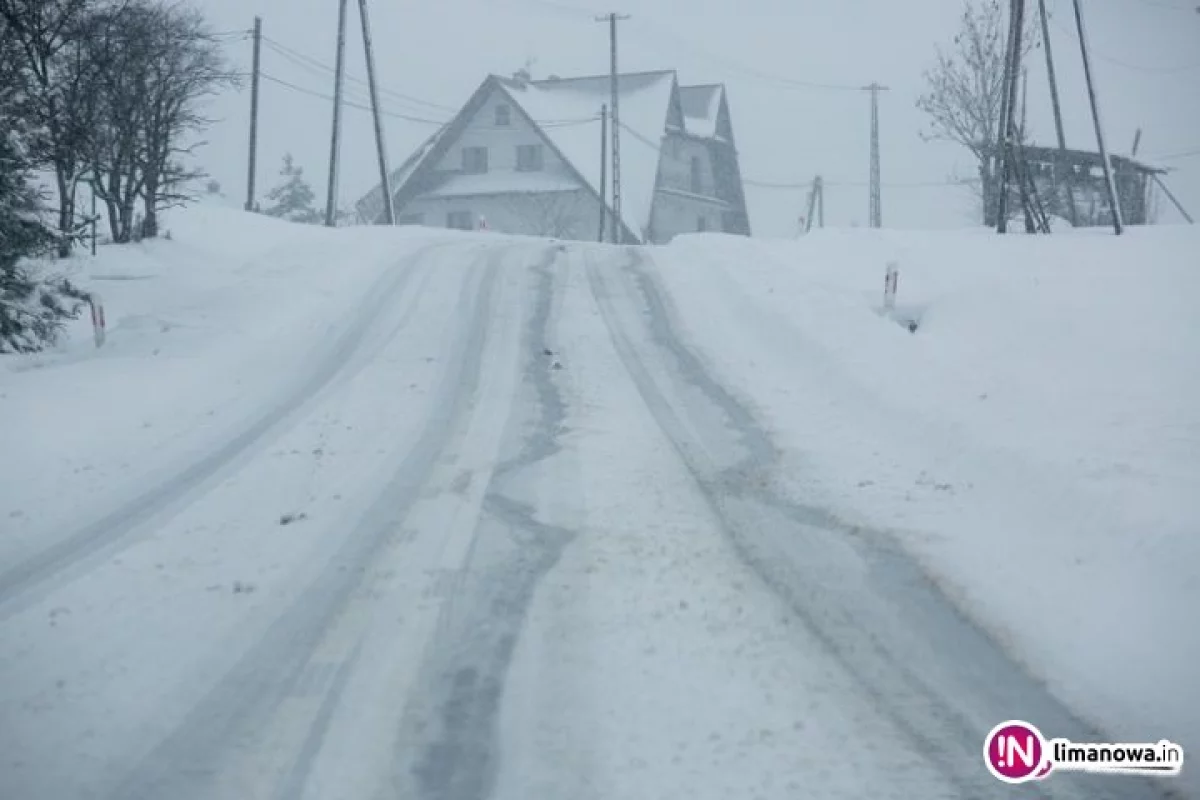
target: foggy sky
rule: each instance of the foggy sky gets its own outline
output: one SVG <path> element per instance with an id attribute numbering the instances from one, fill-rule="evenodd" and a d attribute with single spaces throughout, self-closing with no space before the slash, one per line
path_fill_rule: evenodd
<path id="1" fill-rule="evenodd" d="M 393 167 L 459 108 L 489 72 L 509 75 L 530 60 L 534 78 L 604 73 L 608 65 L 607 27 L 592 18 L 613 9 L 632 15 L 620 27 L 621 71 L 677 69 L 681 83 L 726 83 L 744 178 L 751 181 L 806 184 L 818 173 L 827 181 L 826 214 L 830 225 L 866 225 L 870 109 L 866 93 L 784 85 L 774 77 L 814 83 L 858 86 L 877 81 L 891 88 L 881 96 L 883 215 L 886 227 L 954 227 L 975 223 L 975 206 L 968 189 L 952 186 L 908 186 L 972 175 L 970 156 L 956 145 L 921 141 L 927 119 L 913 106 L 938 43 L 948 44 L 956 31 L 962 0 L 635 0 L 611 7 L 594 0 L 370 0 L 370 11 L 385 110 L 429 122 L 385 117 L 387 147 Z M 1086 13 L 1104 127 L 1111 153 L 1129 154 L 1136 128 L 1144 128 L 1140 159 L 1200 149 L 1200 19 L 1195 0 L 1087 0 Z M 261 97 L 258 196 L 275 184 L 283 153 L 292 152 L 324 205 L 332 103 L 264 80 Z M 218 31 L 249 30 L 256 14 L 263 16 L 264 36 L 327 66 L 335 61 L 337 0 L 194 0 Z M 219 121 L 208 133 L 199 160 L 234 200 L 245 196 L 249 91 L 245 89 L 215 99 L 210 110 Z M 1067 146 L 1095 149 L 1070 0 L 1048 0 L 1055 21 L 1050 33 L 1064 108 Z M 344 116 L 340 201 L 346 207 L 378 182 L 370 114 L 349 107 Z M 746 187 L 756 235 L 793 236 L 808 190 Z M 333 75 L 264 47 L 262 72 L 319 94 L 332 93 Z M 1038 51 L 1029 61 L 1029 119 L 1035 141 L 1055 143 L 1043 55 Z M 1166 182 L 1194 216 L 1200 216 L 1200 155 L 1161 162 L 1174 170 Z M 350 0 L 347 63 L 352 78 L 366 77 L 356 0 Z M 227 52 L 239 69 L 250 70 L 250 40 L 230 35 Z M 350 81 L 349 98 L 366 103 L 366 89 Z M 1162 221 L 1182 220 L 1164 201 Z"/>

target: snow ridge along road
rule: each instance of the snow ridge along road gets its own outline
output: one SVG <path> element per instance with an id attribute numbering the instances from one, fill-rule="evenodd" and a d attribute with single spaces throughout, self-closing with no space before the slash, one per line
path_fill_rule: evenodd
<path id="1" fill-rule="evenodd" d="M 669 303 L 652 276 L 653 265 L 645 251 L 631 249 L 622 268 L 590 258 L 586 267 L 590 286 L 615 348 L 649 410 L 697 484 L 712 513 L 740 556 L 793 611 L 813 639 L 839 663 L 886 721 L 944 776 L 954 797 L 998 796 L 1001 788 L 982 768 L 979 752 L 984 735 L 996 721 L 1008 718 L 1038 719 L 1039 725 L 1076 741 L 1105 741 L 1031 679 L 985 635 L 960 615 L 886 535 L 843 524 L 826 511 L 797 503 L 775 487 L 772 474 L 780 457 L 775 444 L 747 406 L 716 380 L 703 362 L 676 334 Z M 1025 787 L 1039 797 L 1126 800 L 1163 797 L 1162 790 L 1150 782 L 1081 775 L 1056 775 L 1051 782 Z M 852 580 L 866 566 L 871 582 Z"/>
<path id="2" fill-rule="evenodd" d="M 354 322 L 314 360 L 313 370 L 286 392 L 277 403 L 229 440 L 159 484 L 94 521 L 59 538 L 56 543 L 0 573 L 0 620 L 38 600 L 42 586 L 87 570 L 90 565 L 130 544 L 136 532 L 199 494 L 243 456 L 266 445 L 272 435 L 284 429 L 314 401 L 328 385 L 369 361 L 371 336 L 377 341 L 385 341 L 405 326 L 419 300 L 429 268 L 428 254 L 445 243 L 426 246 L 387 272 L 369 290 L 354 315 Z M 375 330 L 388 309 L 399 304 L 404 310 L 394 328 L 384 331 Z M 414 288 L 413 279 L 422 278 Z"/>

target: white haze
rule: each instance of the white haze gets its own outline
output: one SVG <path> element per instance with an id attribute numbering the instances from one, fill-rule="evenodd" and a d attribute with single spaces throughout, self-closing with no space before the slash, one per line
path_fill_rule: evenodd
<path id="1" fill-rule="evenodd" d="M 818 173 L 827 180 L 827 223 L 858 226 L 866 223 L 869 131 L 868 98 L 864 92 L 784 87 L 769 76 L 823 84 L 863 85 L 876 80 L 890 87 L 880 101 L 885 227 L 955 227 L 975 223 L 975 207 L 968 189 L 952 185 L 912 186 L 971 176 L 970 158 L 956 145 L 922 141 L 925 117 L 913 106 L 938 43 L 948 43 L 956 30 L 963 0 L 841 0 L 821 3 L 792 0 L 642 0 L 611 8 L 583 0 L 374 0 L 370 6 L 381 86 L 441 107 L 383 97 L 388 111 L 434 121 L 448 120 L 488 73 L 510 74 L 531 60 L 533 76 L 597 74 L 608 70 L 608 29 L 592 17 L 614 9 L 632 15 L 621 27 L 621 71 L 674 68 L 683 83 L 723 82 L 727 85 L 744 176 L 748 181 L 806 184 Z M 1200 16 L 1191 0 L 1091 0 L 1085 5 L 1103 121 L 1111 152 L 1128 155 L 1137 129 L 1144 129 L 1140 158 L 1200 150 Z M 292 151 L 324 203 L 331 121 L 331 102 L 264 80 L 261 98 L 258 196 L 274 185 L 283 153 Z M 263 17 L 264 35 L 327 66 L 335 57 L 337 0 L 196 0 L 217 31 L 249 30 L 256 14 Z M 218 98 L 210 109 L 218 120 L 199 159 L 234 199 L 245 199 L 249 87 Z M 1048 0 L 1053 18 L 1051 40 L 1060 81 L 1068 145 L 1086 150 L 1096 147 L 1069 0 Z M 369 113 L 346 109 L 339 205 L 348 206 L 378 181 Z M 807 190 L 747 186 L 755 234 L 791 236 Z M 1054 136 L 1043 54 L 1037 50 L 1029 62 L 1028 116 L 1035 139 L 1052 145 Z M 333 76 L 316 67 L 304 67 L 268 47 L 263 51 L 263 73 L 318 93 L 331 94 Z M 1166 182 L 1194 216 L 1200 213 L 1200 154 L 1161 162 L 1173 170 Z M 390 160 L 397 165 L 436 126 L 387 116 L 384 123 Z M 357 2 L 350 0 L 346 61 L 352 78 L 366 77 Z M 229 54 L 240 70 L 249 71 L 251 41 L 229 36 Z M 350 98 L 366 104 L 364 87 L 350 81 Z M 1163 199 L 1162 222 L 1182 220 Z"/>

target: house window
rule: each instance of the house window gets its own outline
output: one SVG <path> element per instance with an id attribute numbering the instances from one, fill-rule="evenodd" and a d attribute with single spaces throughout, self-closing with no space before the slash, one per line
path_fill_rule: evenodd
<path id="1" fill-rule="evenodd" d="M 704 232 L 708 230 L 708 219 L 702 215 L 697 218 L 697 232 Z"/>
<path id="2" fill-rule="evenodd" d="M 448 213 L 447 218 L 447 228 L 461 230 L 473 230 L 473 214 L 469 211 L 453 211 Z"/>
<path id="3" fill-rule="evenodd" d="M 400 215 L 396 221 L 396 225 L 424 225 L 424 214 L 420 213 Z"/>
<path id="4" fill-rule="evenodd" d="M 497 105 L 495 108 L 495 125 L 499 127 L 507 127 L 511 125 L 511 108 L 507 105 Z"/>
<path id="5" fill-rule="evenodd" d="M 543 146 L 536 144 L 534 145 L 517 145 L 517 171 L 526 172 L 542 171 L 544 164 Z"/>
<path id="6" fill-rule="evenodd" d="M 691 157 L 691 192 L 698 194 L 703 193 L 702 168 L 701 159 L 697 156 Z"/>
<path id="7" fill-rule="evenodd" d="M 464 147 L 462 150 L 462 172 L 466 174 L 483 174 L 488 172 L 488 151 L 486 147 Z"/>

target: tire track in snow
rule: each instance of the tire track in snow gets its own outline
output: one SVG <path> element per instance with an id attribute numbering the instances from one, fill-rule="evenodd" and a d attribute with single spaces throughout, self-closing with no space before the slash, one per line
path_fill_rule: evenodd
<path id="1" fill-rule="evenodd" d="M 321 749 L 334 710 L 358 655 L 363 629 L 345 631 L 353 646 L 316 686 L 301 686 L 311 675 L 312 658 L 326 635 L 341 619 L 374 559 L 388 545 L 407 536 L 403 529 L 407 514 L 420 495 L 430 473 L 469 408 L 480 379 L 484 347 L 494 310 L 494 295 L 501 259 L 509 250 L 495 247 L 478 279 L 469 276 L 463 283 L 461 307 L 468 310 L 451 346 L 431 414 L 417 439 L 377 498 L 331 558 L 328 566 L 227 674 L 220 679 L 169 737 L 148 754 L 135 772 L 107 795 L 114 800 L 146 800 L 230 797 L 226 771 L 233 759 L 270 757 L 252 748 L 256 734 L 296 692 L 318 693 L 320 703 L 302 738 L 302 746 L 275 788 L 275 797 L 291 799 L 302 796 L 314 755 Z"/>
<path id="2" fill-rule="evenodd" d="M 418 271 L 421 279 L 395 327 L 386 336 L 390 338 L 406 325 L 416 309 L 423 287 L 432 273 L 426 255 L 447 243 L 437 243 L 423 247 L 377 280 L 350 316 L 351 324 L 324 352 L 314 369 L 281 399 L 236 435 L 164 481 L 94 521 L 59 538 L 54 544 L 0 573 L 0 621 L 38 602 L 49 587 L 84 572 L 101 558 L 128 548 L 140 538 L 137 533 L 151 522 L 177 512 L 217 482 L 235 463 L 268 444 L 272 438 L 286 431 L 329 385 L 356 373 L 370 358 L 360 358 L 368 344 L 368 336 L 390 304 L 404 295 Z"/>
<path id="3" fill-rule="evenodd" d="M 983 736 L 993 723 L 1012 717 L 1031 719 L 1047 732 L 1079 741 L 1110 740 L 1080 721 L 1016 666 L 985 633 L 963 618 L 887 536 L 846 525 L 828 511 L 795 503 L 772 488 L 771 476 L 782 455 L 747 406 L 715 380 L 699 356 L 681 340 L 667 300 L 645 268 L 646 255 L 632 249 L 619 276 L 608 276 L 590 259 L 586 267 L 592 293 L 619 356 L 653 416 L 690 473 L 739 556 L 781 598 L 914 749 L 936 766 L 962 797 L 1004 796 L 1007 788 L 985 773 L 981 752 Z M 1118 800 L 1164 797 L 1161 791 L 1146 780 L 1063 774 L 1045 783 L 1027 786 L 1027 793 L 1037 797 Z M 849 547 L 870 566 L 871 597 L 861 598 L 831 575 L 829 553 Z M 938 654 L 922 657 L 935 668 L 922 675 L 907 662 L 907 656 L 923 653 L 910 636 L 925 638 L 928 654 L 934 653 L 933 635 L 940 637 Z M 639 321 L 631 325 L 614 298 L 613 285 Z M 944 677 L 956 693 L 934 682 Z M 896 608 L 906 614 L 897 628 Z"/>
<path id="4" fill-rule="evenodd" d="M 526 469 L 553 457 L 561 450 L 560 437 L 565 433 L 566 405 L 544 354 L 549 348 L 550 327 L 556 288 L 555 263 L 566 248 L 556 247 L 534 269 L 538 277 L 535 307 L 527 323 L 525 380 L 534 393 L 537 416 L 531 432 L 525 436 L 517 453 L 496 466 L 486 487 L 482 511 L 455 595 L 445 604 L 436 637 L 426 657 L 419 682 L 404 721 L 400 742 L 405 751 L 396 755 L 401 768 L 393 783 L 391 795 L 419 800 L 485 800 L 492 794 L 499 765 L 498 716 L 506 678 L 527 610 L 541 580 L 553 567 L 577 532 L 540 521 L 535 506 L 507 494 L 509 481 Z"/>

